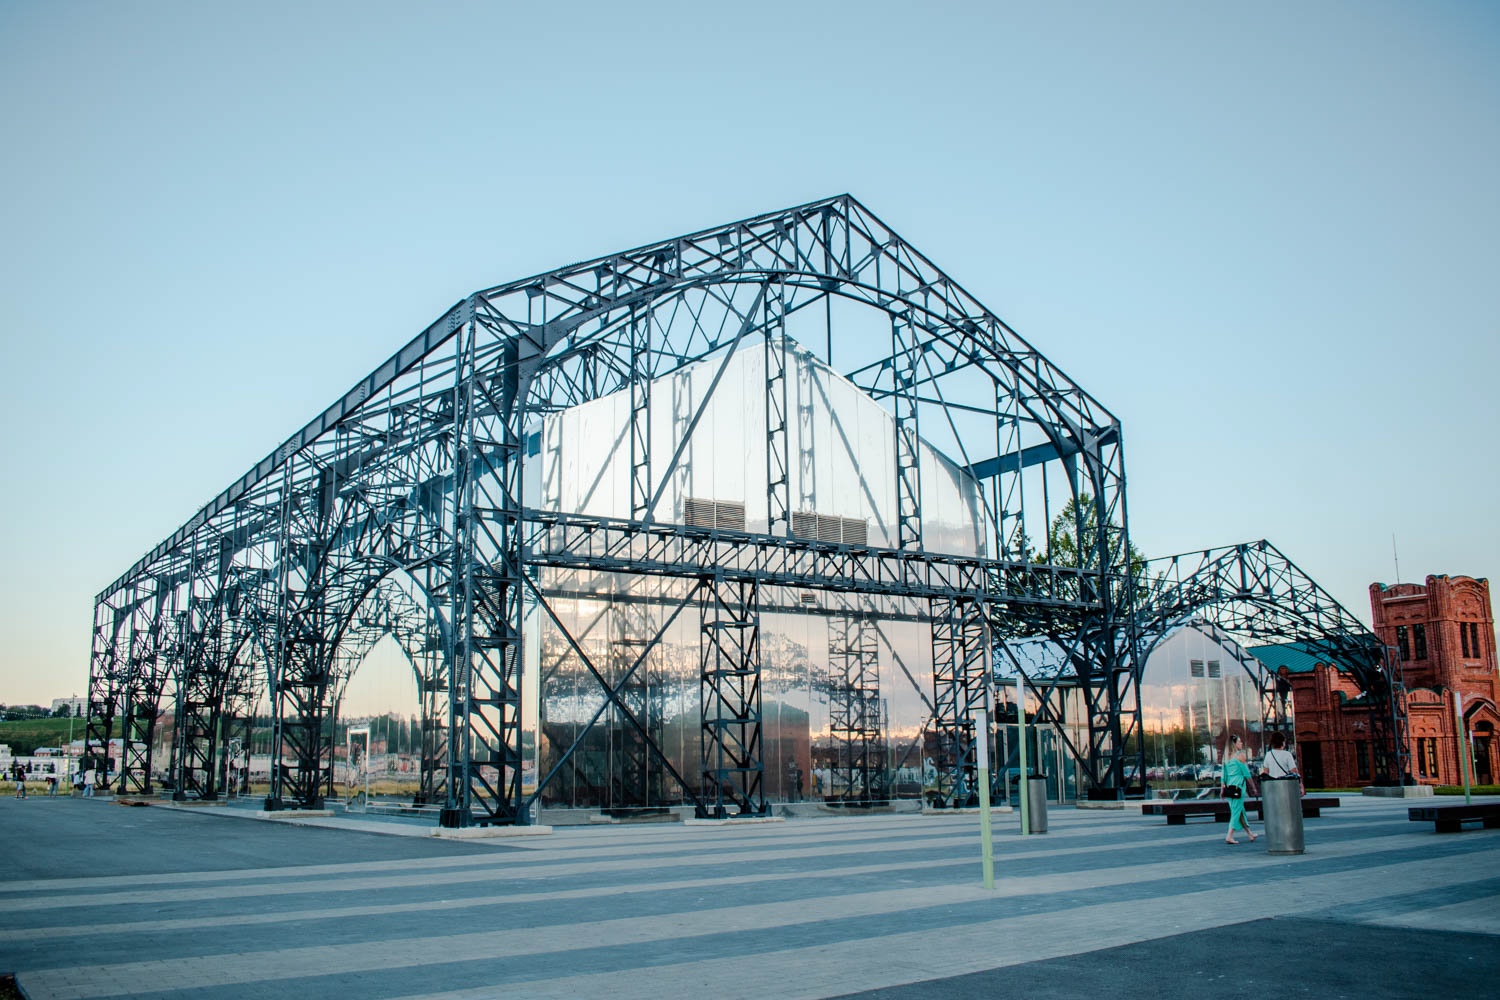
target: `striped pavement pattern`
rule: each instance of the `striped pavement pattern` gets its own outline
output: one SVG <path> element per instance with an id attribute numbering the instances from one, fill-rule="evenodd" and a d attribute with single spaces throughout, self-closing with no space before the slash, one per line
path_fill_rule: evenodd
<path id="1" fill-rule="evenodd" d="M 1257 845 L 1226 846 L 1221 823 L 1172 827 L 1129 810 L 1053 809 L 1048 835 L 1020 838 L 1013 816 L 996 816 L 996 890 L 980 886 L 978 822 L 974 815 L 830 816 L 742 826 L 640 825 L 573 827 L 467 854 L 296 866 L 0 882 L 0 969 L 12 969 L 31 998 L 336 996 L 352 998 L 657 997 L 704 993 L 719 997 L 828 997 L 1074 954 L 1266 917 L 1315 915 L 1381 925 L 1500 934 L 1500 833 L 1489 830 L 1442 836 L 1405 819 L 1404 803 L 1345 799 L 1345 807 L 1308 822 L 1306 855 L 1274 858 Z"/>

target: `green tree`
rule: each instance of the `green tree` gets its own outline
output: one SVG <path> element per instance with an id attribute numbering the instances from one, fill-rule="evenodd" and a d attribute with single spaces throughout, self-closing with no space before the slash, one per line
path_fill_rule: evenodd
<path id="1" fill-rule="evenodd" d="M 1047 549 L 1042 561 L 1052 565 L 1067 567 L 1079 567 L 1085 565 L 1084 553 L 1093 553 L 1100 541 L 1097 508 L 1090 494 L 1079 494 L 1075 499 L 1071 499 L 1049 525 Z M 1122 558 L 1122 544 L 1124 529 L 1119 525 L 1111 523 L 1105 527 L 1104 539 L 1109 555 L 1110 568 L 1118 573 L 1123 562 L 1128 566 L 1127 572 L 1138 580 L 1144 575 L 1146 558 L 1133 543 L 1128 545 L 1128 559 Z"/>
<path id="2" fill-rule="evenodd" d="M 1097 550 L 1100 539 L 1097 508 L 1090 494 L 1080 494 L 1065 505 L 1049 524 L 1045 550 L 1039 553 L 1026 542 L 1027 562 L 1063 568 L 1099 569 Z M 1105 526 L 1103 539 L 1107 547 L 1108 590 L 1116 621 L 1130 612 L 1130 584 L 1134 582 L 1137 601 L 1144 596 L 1146 557 L 1132 544 L 1125 548 L 1123 527 L 1112 523 Z M 1059 607 L 1040 606 L 1020 609 L 996 625 L 1004 635 L 1018 637 L 1049 636 L 1065 648 L 1085 629 L 1093 627 L 1083 611 Z M 1091 581 L 1066 575 L 1050 578 L 1029 568 L 1013 570 L 1016 585 L 1025 588 L 1049 587 L 1051 595 L 1066 600 L 1076 600 L 1085 586 L 1092 592 Z"/>

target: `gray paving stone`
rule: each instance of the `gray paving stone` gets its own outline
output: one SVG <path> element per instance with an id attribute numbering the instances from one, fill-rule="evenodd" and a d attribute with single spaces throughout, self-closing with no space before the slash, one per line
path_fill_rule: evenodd
<path id="1" fill-rule="evenodd" d="M 1174 967 L 1230 932 L 1275 942 L 1288 920 L 1329 926 L 1377 941 L 1412 926 L 1460 945 L 1477 930 L 1500 935 L 1499 833 L 1484 830 L 1441 839 L 1406 821 L 1401 804 L 1353 802 L 1308 824 L 1308 854 L 1274 858 L 1249 845 L 1226 847 L 1217 825 L 1171 827 L 1132 812 L 1054 809 L 1048 836 L 1023 838 L 1006 822 L 997 823 L 997 890 L 987 893 L 979 884 L 977 817 L 877 816 L 803 819 L 752 827 L 560 827 L 550 835 L 503 843 L 436 840 L 405 823 L 375 835 L 370 821 L 311 828 L 221 813 L 131 809 L 75 800 L 43 814 L 0 801 L 0 825 L 31 830 L 29 859 L 0 876 L 0 970 L 15 969 L 32 997 L 168 996 L 531 997 L 654 997 L 710 992 L 717 997 L 909 996 L 991 996 L 1000 983 L 1073 981 L 1074 989 L 1038 995 L 1076 995 L 1091 975 L 1150 973 L 1118 961 L 1118 954 L 1170 956 Z M 1234 996 L 1240 977 L 1212 981 L 1212 992 Z M 1372 977 L 1364 995 L 1402 995 L 1379 990 L 1397 981 Z"/>

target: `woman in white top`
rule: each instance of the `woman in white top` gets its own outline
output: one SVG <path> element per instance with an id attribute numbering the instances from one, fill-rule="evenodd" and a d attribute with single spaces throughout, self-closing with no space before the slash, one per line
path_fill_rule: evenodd
<path id="1" fill-rule="evenodd" d="M 1271 749 L 1266 752 L 1260 776 L 1274 779 L 1294 777 L 1299 778 L 1299 789 L 1305 794 L 1295 755 L 1289 750 L 1285 749 L 1285 734 L 1275 731 L 1270 737 Z"/>

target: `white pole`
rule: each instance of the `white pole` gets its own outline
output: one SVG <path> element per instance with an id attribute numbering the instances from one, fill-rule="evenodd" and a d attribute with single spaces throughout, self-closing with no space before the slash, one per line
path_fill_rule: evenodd
<path id="1" fill-rule="evenodd" d="M 977 751 L 978 783 L 982 845 L 982 868 L 984 889 L 994 889 L 994 871 L 989 768 L 989 712 L 982 708 L 973 716 Z"/>
<path id="2" fill-rule="evenodd" d="M 1017 696 L 1018 746 L 1020 817 L 1020 834 L 1025 837 L 1030 834 L 1030 822 L 1028 756 L 1026 729 L 1026 701 L 1023 677 L 1018 675 L 1016 679 Z"/>
<path id="3" fill-rule="evenodd" d="M 1466 805 L 1471 802 L 1469 743 L 1467 736 L 1462 707 L 1462 694 L 1455 691 L 1455 707 L 1456 735 L 1458 742 L 1458 765 L 1462 773 L 1465 799 Z"/>
<path id="4" fill-rule="evenodd" d="M 69 729 L 68 744 L 65 750 L 64 755 L 68 794 L 72 795 L 72 776 L 74 771 L 72 761 L 73 750 L 72 745 L 73 727 L 77 709 L 75 692 L 72 701 L 69 706 Z"/>

